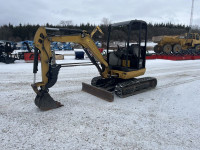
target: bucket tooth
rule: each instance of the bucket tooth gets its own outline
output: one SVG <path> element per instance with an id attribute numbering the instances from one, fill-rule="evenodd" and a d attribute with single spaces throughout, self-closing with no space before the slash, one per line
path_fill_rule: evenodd
<path id="1" fill-rule="evenodd" d="M 109 102 L 110 102 L 114 101 L 114 96 L 113 92 L 111 92 L 104 90 L 104 89 L 93 86 L 86 83 L 82 83 L 82 90 L 88 93 L 100 98 Z"/>

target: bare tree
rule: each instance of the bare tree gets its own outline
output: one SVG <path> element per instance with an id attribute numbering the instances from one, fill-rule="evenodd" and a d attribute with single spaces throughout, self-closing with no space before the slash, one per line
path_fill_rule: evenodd
<path id="1" fill-rule="evenodd" d="M 101 21 L 103 25 L 109 26 L 107 25 L 111 24 L 111 20 L 109 20 L 109 19 L 104 17 Z"/>
<path id="2" fill-rule="evenodd" d="M 61 26 L 68 26 L 73 25 L 73 24 L 72 20 L 61 20 L 60 23 Z"/>
<path id="3" fill-rule="evenodd" d="M 200 29 L 200 27 L 197 25 L 192 25 L 191 28 L 195 30 L 196 30 Z"/>

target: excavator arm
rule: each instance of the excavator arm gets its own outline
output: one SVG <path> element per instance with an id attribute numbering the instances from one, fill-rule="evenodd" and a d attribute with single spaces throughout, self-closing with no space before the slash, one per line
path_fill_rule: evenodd
<path id="1" fill-rule="evenodd" d="M 96 32 L 99 31 L 103 36 L 104 34 L 100 27 L 98 26 L 96 26 L 93 30 L 90 35 L 91 35 L 92 38 Z"/>
<path id="2" fill-rule="evenodd" d="M 52 97 L 50 96 L 48 92 L 48 88 L 52 87 L 56 82 L 57 81 L 58 73 L 61 67 L 61 65 L 52 63 L 54 58 L 53 57 L 50 47 L 51 42 L 73 42 L 81 45 L 93 64 L 96 66 L 100 74 L 103 78 L 108 78 L 110 69 L 109 71 L 108 63 L 106 62 L 93 41 L 90 34 L 89 34 L 85 31 L 79 30 L 52 28 L 40 27 L 37 31 L 34 38 L 35 48 L 34 71 L 33 69 L 34 75 L 34 83 L 32 84 L 32 88 L 33 88 L 37 95 L 35 100 L 35 104 L 41 109 L 46 110 L 56 108 L 62 106 L 59 102 L 54 101 Z M 39 51 L 41 59 L 42 77 L 42 81 L 40 82 L 35 83 L 35 78 L 37 71 L 38 59 L 37 61 L 38 55 L 37 57 Z M 57 35 L 47 34 L 47 31 L 52 31 L 57 32 L 59 31 L 64 32 L 64 35 Z M 99 63 L 96 62 L 97 59 Z M 40 90 L 38 89 L 40 86 Z"/>

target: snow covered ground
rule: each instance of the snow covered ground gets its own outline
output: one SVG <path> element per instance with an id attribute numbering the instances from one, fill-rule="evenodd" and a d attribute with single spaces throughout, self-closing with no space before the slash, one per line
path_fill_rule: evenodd
<path id="1" fill-rule="evenodd" d="M 61 68 L 59 75 L 58 81 L 50 90 L 51 96 L 56 100 L 61 102 L 65 106 L 58 109 L 47 111 L 40 111 L 34 104 L 35 94 L 30 85 L 33 79 L 32 68 L 32 63 L 24 63 L 24 61 L 16 61 L 15 64 L 6 64 L 0 63 L 0 99 L 0 150 L 17 149 L 49 149 L 77 149 L 129 149 L 178 150 L 182 149 L 187 150 L 200 150 L 200 60 L 182 61 L 156 60 L 147 60 L 147 71 L 145 75 L 158 78 L 158 84 L 155 89 L 123 99 L 115 96 L 114 102 L 110 103 L 102 100 L 85 92 L 81 91 L 81 82 L 89 83 L 94 76 L 98 76 L 97 69 L 93 66 Z M 74 56 L 65 56 L 65 60 L 59 61 L 57 63 L 66 62 L 81 62 L 90 60 L 74 60 Z M 37 81 L 41 81 L 40 72 L 37 77 Z"/>

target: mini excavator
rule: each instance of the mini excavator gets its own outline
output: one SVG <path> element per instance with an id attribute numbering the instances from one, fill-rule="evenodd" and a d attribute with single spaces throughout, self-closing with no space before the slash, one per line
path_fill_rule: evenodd
<path id="1" fill-rule="evenodd" d="M 39 27 L 35 35 L 34 40 L 35 45 L 34 56 L 34 63 L 33 68 L 34 78 L 34 82 L 31 86 L 37 95 L 35 101 L 36 106 L 43 110 L 48 110 L 57 108 L 63 106 L 60 102 L 56 101 L 52 98 L 48 92 L 48 89 L 52 87 L 57 81 L 59 71 L 63 64 L 56 64 L 53 55 L 53 53 L 50 48 L 50 42 L 73 42 L 81 45 L 88 56 L 93 65 L 95 65 L 100 75 L 101 76 L 95 77 L 91 80 L 91 84 L 82 83 L 82 90 L 110 102 L 114 101 L 114 93 L 118 96 L 123 98 L 129 96 L 148 90 L 157 86 L 157 79 L 152 77 L 135 78 L 144 74 L 146 70 L 145 66 L 146 58 L 147 25 L 146 21 L 138 20 L 132 20 L 123 22 L 115 23 L 108 26 L 107 49 L 107 56 L 106 58 L 102 56 L 90 35 L 87 31 L 83 30 L 60 28 L 55 28 Z M 121 30 L 127 35 L 124 41 L 126 41 L 124 47 L 117 46 L 117 50 L 113 51 L 109 50 L 110 38 L 114 29 Z M 38 70 L 38 55 L 40 52 L 41 64 L 42 81 L 36 83 L 36 74 Z M 132 41 L 133 36 L 136 40 Z"/>

